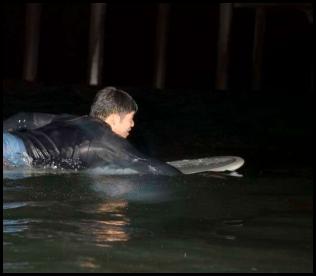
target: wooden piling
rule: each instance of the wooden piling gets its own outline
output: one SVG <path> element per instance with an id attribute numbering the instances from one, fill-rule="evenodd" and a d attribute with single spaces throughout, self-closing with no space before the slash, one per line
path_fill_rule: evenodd
<path id="1" fill-rule="evenodd" d="M 37 77 L 38 63 L 39 42 L 40 34 L 40 29 L 41 7 L 41 3 L 26 3 L 26 10 L 25 27 L 26 25 L 25 34 L 25 50 L 24 54 L 23 75 L 23 79 L 31 82 L 35 81 Z"/>
<path id="2" fill-rule="evenodd" d="M 104 27 L 105 19 L 106 3 L 91 3 L 90 22 L 90 36 L 89 45 L 88 76 L 90 85 L 100 85 L 102 81 L 102 72 L 104 53 L 103 47 L 104 45 Z"/>
<path id="3" fill-rule="evenodd" d="M 170 13 L 170 4 L 163 3 L 159 3 L 158 9 L 157 28 L 156 33 L 157 31 L 156 42 L 156 54 L 155 56 L 156 60 L 155 64 L 156 66 L 155 70 L 154 83 L 154 87 L 158 89 L 162 89 L 165 87 L 166 69 L 166 55 L 168 36 L 169 15 Z"/>
<path id="4" fill-rule="evenodd" d="M 217 70 L 216 83 L 216 89 L 222 90 L 226 90 L 228 87 L 228 76 L 229 54 L 229 42 L 231 30 L 231 26 L 233 11 L 233 3 L 220 3 L 219 22 L 218 46 Z"/>
<path id="5" fill-rule="evenodd" d="M 265 12 L 265 8 L 263 7 L 256 7 L 255 14 L 255 21 L 254 36 L 253 57 L 253 76 L 252 87 L 255 91 L 261 89 L 262 75 L 262 63 L 263 45 L 264 41 L 265 25 L 265 21 L 266 17 Z"/>

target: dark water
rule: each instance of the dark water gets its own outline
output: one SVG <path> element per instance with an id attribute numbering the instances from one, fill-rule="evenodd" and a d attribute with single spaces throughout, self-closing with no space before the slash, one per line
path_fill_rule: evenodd
<path id="1" fill-rule="evenodd" d="M 22 179 L 3 179 L 3 272 L 313 272 L 313 179 L 309 177 L 254 175 L 238 178 L 206 173 L 198 175 L 170 177 L 89 175 L 82 173 L 64 174 L 32 175 Z"/>
<path id="2" fill-rule="evenodd" d="M 226 272 L 313 272 L 313 214 L 312 133 L 312 99 L 274 92 L 273 98 L 251 93 L 246 97 L 210 93 L 159 91 L 152 92 L 128 90 L 137 100 L 140 107 L 131 139 L 144 152 L 163 161 L 219 155 L 235 155 L 243 157 L 247 162 L 241 172 L 245 177 L 226 177 L 209 173 L 180 177 L 118 176 L 87 175 L 82 173 L 31 175 L 21 179 L 3 178 L 3 272 Z M 82 89 L 67 89 L 63 87 L 41 88 L 36 97 L 33 86 L 27 91 L 24 85 L 15 93 L 20 97 L 5 95 L 2 115 L 6 117 L 20 111 L 85 114 L 89 111 L 91 99 L 95 92 Z"/>

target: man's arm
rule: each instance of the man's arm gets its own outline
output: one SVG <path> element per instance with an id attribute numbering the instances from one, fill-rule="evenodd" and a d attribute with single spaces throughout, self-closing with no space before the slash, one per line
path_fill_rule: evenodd
<path id="1" fill-rule="evenodd" d="M 166 163 L 156 159 L 147 157 L 147 158 L 138 159 L 134 159 L 134 162 L 132 166 L 141 173 L 147 174 L 162 175 L 170 175 L 168 176 L 178 175 L 182 173 L 177 169 Z"/>
<path id="2" fill-rule="evenodd" d="M 90 150 L 92 152 L 98 157 L 99 162 L 91 167 L 102 167 L 104 163 L 104 165 L 109 164 L 119 168 L 129 168 L 134 170 L 142 174 L 167 175 L 171 176 L 181 174 L 181 172 L 172 166 L 161 161 L 147 156 L 138 151 L 138 150 L 127 141 L 124 139 L 119 138 L 109 141 L 111 139 L 103 139 L 104 143 L 100 144 L 91 145 Z"/>

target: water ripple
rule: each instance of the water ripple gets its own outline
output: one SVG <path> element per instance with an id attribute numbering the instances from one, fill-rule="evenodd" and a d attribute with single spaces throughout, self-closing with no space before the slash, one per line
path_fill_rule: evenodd
<path id="1" fill-rule="evenodd" d="M 6 219 L 4 220 L 3 221 L 3 233 L 14 233 L 21 232 L 28 229 L 28 225 L 35 220 L 25 219 L 18 219 L 16 220 Z"/>
<path id="2" fill-rule="evenodd" d="M 29 204 L 26 202 L 10 202 L 8 203 L 3 203 L 3 208 L 4 210 L 9 209 L 14 209 L 26 206 Z"/>

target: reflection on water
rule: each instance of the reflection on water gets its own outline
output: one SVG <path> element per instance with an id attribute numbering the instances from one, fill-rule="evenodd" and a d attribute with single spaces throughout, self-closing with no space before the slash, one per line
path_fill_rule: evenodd
<path id="1" fill-rule="evenodd" d="M 85 229 L 89 228 L 92 234 L 95 238 L 96 246 L 109 246 L 109 242 L 119 242 L 128 241 L 130 237 L 129 233 L 127 231 L 127 227 L 131 223 L 125 213 L 128 206 L 128 201 L 124 200 L 111 201 L 113 202 L 100 203 L 96 206 L 95 210 L 90 210 L 86 212 L 94 213 L 100 215 L 110 215 L 110 218 L 106 220 L 90 221 L 85 221 L 81 222 L 81 229 Z"/>
<path id="2" fill-rule="evenodd" d="M 309 272 L 313 270 L 313 196 L 313 180 L 308 178 L 239 178 L 208 174 L 171 177 L 87 175 L 77 173 L 58 175 L 54 174 L 31 176 L 24 178 L 5 178 L 3 184 L 3 263 L 5 272 L 179 272 Z"/>
<path id="3" fill-rule="evenodd" d="M 31 221 L 27 219 L 15 220 L 8 220 L 4 219 L 3 222 L 3 233 L 16 233 L 21 232 L 27 229 L 28 229 L 28 225 Z"/>
<path id="4" fill-rule="evenodd" d="M 86 269 L 84 268 L 89 269 L 93 269 L 93 270 L 98 268 L 101 266 L 99 265 L 98 265 L 95 259 L 91 257 L 83 257 L 79 259 L 79 265 L 80 267 Z"/>

